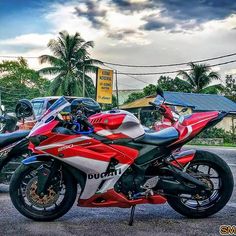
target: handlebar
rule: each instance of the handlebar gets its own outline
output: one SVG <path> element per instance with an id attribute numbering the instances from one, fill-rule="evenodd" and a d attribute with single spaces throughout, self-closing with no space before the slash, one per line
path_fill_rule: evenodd
<path id="1" fill-rule="evenodd" d="M 88 118 L 84 119 L 84 122 L 87 126 L 88 127 L 92 129 L 93 130 L 94 130 L 94 126 L 90 123 L 88 119 L 86 119 Z"/>

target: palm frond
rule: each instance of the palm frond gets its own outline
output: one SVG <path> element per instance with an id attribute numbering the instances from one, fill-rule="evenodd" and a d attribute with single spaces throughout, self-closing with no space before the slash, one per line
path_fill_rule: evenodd
<path id="1" fill-rule="evenodd" d="M 53 67 L 45 67 L 37 71 L 41 74 L 45 74 L 54 75 L 58 73 L 61 73 L 61 67 L 55 67 L 51 66 Z"/>
<path id="2" fill-rule="evenodd" d="M 192 87 L 196 86 L 195 82 L 192 78 L 186 71 L 180 70 L 178 74 L 177 75 L 177 76 L 181 76 L 183 81 L 187 81 Z"/>
<path id="3" fill-rule="evenodd" d="M 105 64 L 101 61 L 96 59 L 88 59 L 83 62 L 87 65 L 99 64 L 97 65 L 103 65 Z"/>
<path id="4" fill-rule="evenodd" d="M 60 42 L 59 44 L 58 40 L 53 39 L 49 41 L 48 46 L 55 56 L 61 59 L 65 60 L 65 58 L 64 47 L 60 45 Z"/>
<path id="5" fill-rule="evenodd" d="M 94 46 L 94 42 L 92 41 L 87 41 L 85 42 L 81 45 L 79 49 L 83 49 L 87 50 L 87 49 L 95 47 Z"/>
<path id="6" fill-rule="evenodd" d="M 63 65 L 64 63 L 64 61 L 59 58 L 55 57 L 51 55 L 41 55 L 39 58 L 39 60 L 40 64 L 47 63 L 49 63 L 56 66 Z"/>
<path id="7" fill-rule="evenodd" d="M 51 89 L 51 94 L 53 95 L 57 95 L 57 93 L 61 86 L 63 79 L 63 75 L 61 74 L 59 75 L 55 78 L 54 79 L 51 84 L 50 91 Z"/>
<path id="8" fill-rule="evenodd" d="M 208 77 L 212 80 L 219 80 L 220 78 L 220 76 L 218 72 L 212 71 L 208 74 Z"/>
<path id="9" fill-rule="evenodd" d="M 212 94 L 218 94 L 219 92 L 223 92 L 225 88 L 224 87 L 224 86 L 220 84 L 218 84 L 214 85 L 208 86 L 204 88 L 200 91 L 201 93 Z"/>

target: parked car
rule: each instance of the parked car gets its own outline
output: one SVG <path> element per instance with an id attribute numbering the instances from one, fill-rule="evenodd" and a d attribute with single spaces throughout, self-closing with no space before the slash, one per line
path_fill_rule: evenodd
<path id="1" fill-rule="evenodd" d="M 18 122 L 19 129 L 32 129 L 32 128 L 36 122 L 44 113 L 59 97 L 60 96 L 52 96 L 48 97 L 41 97 L 32 99 L 31 102 L 33 107 L 34 115 Z M 66 99 L 71 103 L 74 99 L 78 100 L 82 102 L 82 104 L 86 105 L 89 109 L 94 110 L 95 114 L 96 112 L 100 112 L 101 108 L 99 104 L 94 100 L 92 98 L 84 97 L 66 96 Z M 70 112 L 70 108 L 66 108 L 62 111 L 67 113 Z"/>

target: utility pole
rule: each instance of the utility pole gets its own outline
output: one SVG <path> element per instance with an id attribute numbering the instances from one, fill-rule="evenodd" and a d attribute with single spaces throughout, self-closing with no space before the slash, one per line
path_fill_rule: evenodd
<path id="1" fill-rule="evenodd" d="M 85 97 L 85 67 L 83 64 L 83 97 Z"/>
<path id="2" fill-rule="evenodd" d="M 118 110 L 119 108 L 119 103 L 118 90 L 118 81 L 117 74 L 117 70 L 115 70 L 115 76 L 116 90 L 116 94 L 117 106 Z"/>
<path id="3" fill-rule="evenodd" d="M 83 82 L 83 86 L 82 90 L 83 94 L 83 97 L 85 97 L 85 56 L 83 56 L 83 79 L 82 77 Z"/>
<path id="4" fill-rule="evenodd" d="M 3 112 L 2 107 L 2 101 L 1 97 L 2 95 L 2 91 L 0 89 L 0 104 L 1 114 L 1 116 Z"/>

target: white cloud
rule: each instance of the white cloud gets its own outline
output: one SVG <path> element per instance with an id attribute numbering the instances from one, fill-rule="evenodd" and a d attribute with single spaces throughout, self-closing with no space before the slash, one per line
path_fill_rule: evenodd
<path id="1" fill-rule="evenodd" d="M 87 7 L 84 3 L 72 2 L 52 4 L 48 10 L 43 16 L 48 22 L 50 33 L 46 34 L 32 34 L 20 35 L 14 38 L 0 40 L 0 54 L 30 56 L 38 56 L 46 53 L 50 53 L 46 46 L 49 39 L 57 37 L 58 32 L 62 30 L 66 30 L 70 33 L 79 32 L 85 40 L 95 40 L 95 48 L 91 51 L 91 55 L 95 58 L 107 61 L 128 64 L 137 64 L 141 65 L 146 64 L 161 64 L 182 62 L 212 57 L 226 54 L 236 52 L 236 46 L 235 42 L 236 36 L 236 30 L 232 29 L 236 27 L 236 15 L 232 15 L 223 20 L 212 20 L 194 27 L 196 22 L 194 20 L 186 22 L 188 30 L 184 32 L 179 24 L 175 33 L 164 31 L 146 31 L 139 28 L 145 23 L 144 16 L 154 14 L 157 18 L 160 14 L 159 10 L 155 10 L 150 9 L 128 14 L 118 10 L 114 4 L 109 4 L 107 0 L 103 0 L 97 3 L 97 8 L 106 10 L 106 15 L 97 17 L 104 26 L 100 28 L 94 28 L 91 22 L 86 17 L 75 15 L 75 7 L 79 7 L 81 11 L 88 11 Z M 127 80 L 130 88 L 139 88 L 146 85 L 126 76 L 119 75 L 120 84 L 120 88 L 127 88 Z M 139 72 L 162 71 L 179 69 L 181 68 L 171 68 L 153 69 L 116 68 L 121 71 L 134 72 Z M 230 71 L 235 72 L 236 64 L 230 64 L 214 68 L 215 71 L 219 71 L 223 76 Z M 155 84 L 159 76 L 137 76 L 138 78 Z M 37 59 L 29 59 L 30 66 L 37 69 L 41 67 L 38 63 Z M 172 18 L 162 18 L 162 22 L 166 23 L 170 22 Z M 130 2 L 143 2 L 146 0 L 130 0 Z M 213 61 L 210 63 L 214 64 L 219 61 Z"/>
<path id="2" fill-rule="evenodd" d="M 82 17 L 80 18 L 75 15 L 75 7 L 79 5 L 77 4 L 53 4 L 51 7 L 49 12 L 44 16 L 46 20 L 50 23 L 53 33 L 58 33 L 59 31 L 66 30 L 70 33 L 73 33 L 78 32 L 87 40 L 94 40 L 104 34 L 105 32 L 101 30 L 94 29 L 91 27 L 91 23 L 86 19 Z M 79 4 L 83 7 L 84 7 L 84 4 Z"/>
<path id="3" fill-rule="evenodd" d="M 9 46 L 15 46 L 28 45 L 35 47 L 46 47 L 48 42 L 53 36 L 52 34 L 37 34 L 33 33 L 35 34 L 27 34 L 14 37 L 16 38 L 3 39 L 5 40 L 0 40 L 0 45 Z"/>
<path id="4" fill-rule="evenodd" d="M 235 68 L 231 69 L 227 71 L 225 71 L 225 75 L 236 75 L 236 65 Z"/>

